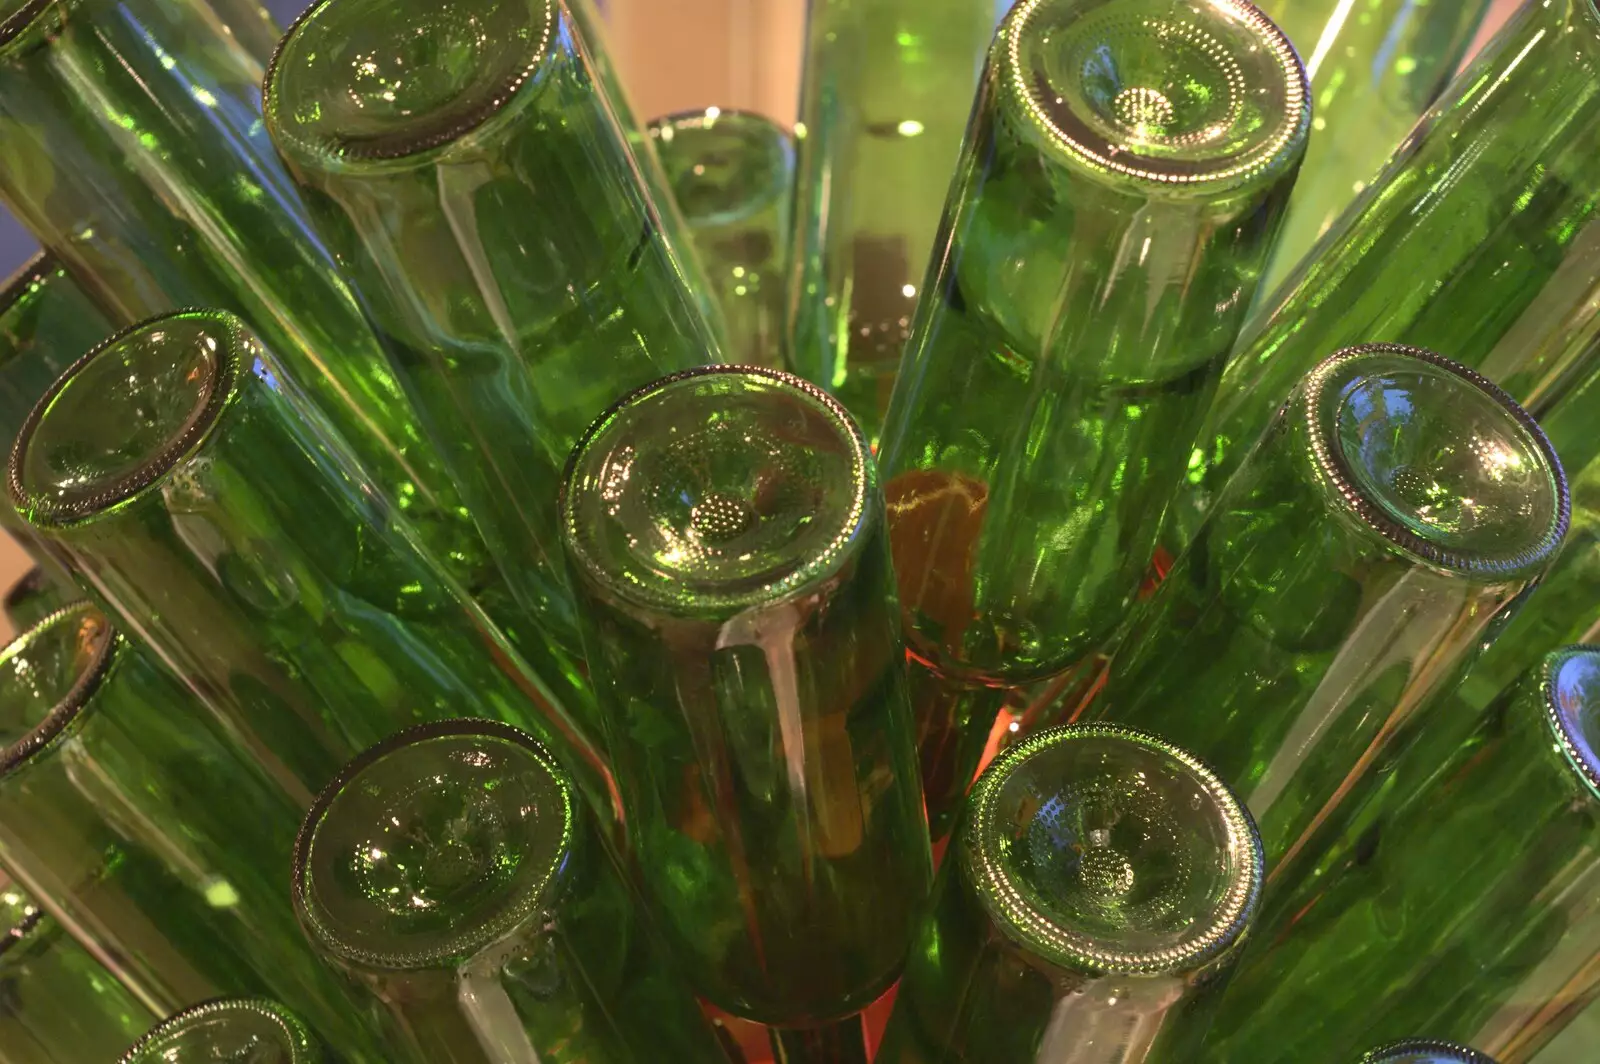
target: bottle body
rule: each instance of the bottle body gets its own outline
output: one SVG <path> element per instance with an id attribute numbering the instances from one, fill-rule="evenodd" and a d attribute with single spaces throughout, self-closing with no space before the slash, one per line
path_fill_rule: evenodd
<path id="1" fill-rule="evenodd" d="M 399 12 L 353 0 L 318 3 L 293 27 L 268 79 L 266 116 L 274 140 L 301 187 L 322 233 L 360 295 L 399 376 L 448 463 L 516 601 L 549 649 L 539 665 L 572 701 L 588 700 L 571 594 L 561 569 L 555 510 L 561 466 L 580 433 L 616 397 L 666 372 L 717 359 L 718 343 L 699 308 L 615 113 L 599 90 L 595 68 L 566 6 L 554 0 L 525 5 L 479 0 L 469 5 L 489 31 L 485 38 L 457 39 L 463 25 L 435 4 L 415 3 Z M 404 64 L 439 48 L 461 47 L 473 64 L 439 68 L 458 80 L 456 93 L 434 97 L 429 86 L 394 77 L 420 95 L 397 94 L 363 75 L 344 50 L 360 46 L 349 27 L 369 25 L 379 19 L 396 37 L 377 51 Z"/>
<path id="2" fill-rule="evenodd" d="M 1457 70 L 1490 6 L 1489 0 L 1416 5 L 1405 0 L 1387 0 L 1354 8 L 1335 0 L 1264 0 L 1256 5 L 1284 31 L 1305 61 L 1315 103 L 1314 126 L 1304 165 L 1257 295 L 1267 298 L 1378 173 Z"/>
<path id="3" fill-rule="evenodd" d="M 782 345 L 794 162 L 793 137 L 774 122 L 752 113 L 712 108 L 662 117 L 650 123 L 651 136 L 727 329 L 726 357 L 732 361 L 781 369 Z"/>
<path id="4" fill-rule="evenodd" d="M 1599 192 L 1586 165 L 1600 130 L 1600 98 L 1595 91 L 1594 66 L 1600 58 L 1600 13 L 1586 0 L 1523 6 L 1443 95 L 1360 200 L 1327 236 L 1313 260 L 1301 263 L 1244 338 L 1224 377 L 1197 446 L 1187 489 L 1174 504 L 1168 537 L 1174 545 L 1186 542 L 1222 484 L 1239 464 L 1295 381 L 1331 350 L 1352 342 L 1393 342 L 1434 349 L 1482 373 L 1538 415 L 1582 371 L 1598 327 L 1591 296 L 1597 282 L 1590 249 L 1600 232 L 1586 223 Z"/>
<path id="5" fill-rule="evenodd" d="M 1420 1029 L 1490 1049 L 1517 1048 L 1504 1034 L 1563 998 L 1563 987 L 1580 987 L 1582 970 L 1595 948 L 1597 862 L 1597 767 L 1586 741 L 1593 727 L 1595 648 L 1575 647 L 1552 653 L 1476 716 L 1467 736 L 1423 734 L 1389 766 L 1387 786 L 1308 863 L 1276 884 L 1262 917 L 1261 936 L 1227 994 L 1202 1060 L 1226 1060 L 1242 1044 L 1260 1060 L 1348 1060 L 1365 1045 Z M 1565 963 L 1560 975 L 1543 966 L 1548 959 Z"/>
<path id="6" fill-rule="evenodd" d="M 165 675 L 139 655 L 95 607 L 82 603 L 52 616 L 8 647 L 4 711 L 22 729 L 0 768 L 0 858 L 50 915 L 97 956 L 149 1008 L 164 1013 L 217 993 L 272 992 L 302 1009 L 353 1059 L 376 1062 L 375 1022 L 299 939 L 282 885 L 298 817 L 297 804 Z"/>
<path id="7" fill-rule="evenodd" d="M 190 689 L 275 764 L 285 786 L 307 802 L 345 759 L 404 724 L 453 716 L 465 708 L 541 730 L 571 761 L 602 809 L 610 809 L 604 768 L 561 705 L 418 540 L 417 536 L 239 320 L 222 311 L 170 315 L 125 332 L 78 364 L 41 405 L 13 456 L 12 492 L 25 516 L 91 592 L 147 644 Z M 116 456 L 86 470 L 72 456 L 86 453 Z M 147 422 L 124 414 L 132 408 L 160 410 L 164 416 Z"/>
<path id="8" fill-rule="evenodd" d="M 1552 561 L 1568 529 L 1569 501 L 1561 463 L 1532 419 L 1485 379 L 1429 352 L 1371 344 L 1331 355 L 1295 389 L 1192 543 L 1137 614 L 1113 656 L 1105 688 L 1086 712 L 1092 718 L 1119 720 L 1171 738 L 1210 761 L 1251 804 L 1275 867 L 1281 866 L 1304 832 L 1329 815 L 1396 736 L 1412 726 L 1429 696 L 1491 636 Z M 1492 464 L 1456 460 L 1462 439 L 1499 440 L 1522 475 L 1507 482 Z M 1451 491 L 1504 520 L 1465 527 L 1438 523 Z M 1424 502 L 1407 488 L 1432 482 L 1442 494 Z"/>
<path id="9" fill-rule="evenodd" d="M 983 0 L 865 3 L 852 0 L 813 0 L 809 5 L 797 155 L 795 233 L 789 270 L 788 367 L 836 395 L 877 444 L 924 275 L 984 57 L 995 26 L 994 5 Z"/>
<path id="10" fill-rule="evenodd" d="M 632 395 L 598 421 L 574 454 L 563 493 L 564 537 L 587 623 L 586 636 L 646 894 L 687 979 L 698 992 L 734 1015 L 778 1026 L 820 1026 L 862 1009 L 894 982 L 930 875 L 881 499 L 864 440 L 837 402 L 788 374 L 742 367 L 715 367 L 667 378 Z"/>
<path id="11" fill-rule="evenodd" d="M 1235 338 L 1294 178 L 1309 121 L 1303 72 L 1287 41 L 1255 9 L 1224 4 L 1184 9 L 1132 0 L 1083 4 L 1027 2 L 1012 9 L 991 52 L 882 439 L 881 458 L 908 648 L 931 674 L 924 687 L 962 692 L 917 702 L 922 731 L 940 741 L 924 747 L 924 776 L 952 782 L 932 800 L 936 816 L 954 804 L 971 773 L 949 771 L 929 751 L 982 746 L 1000 696 L 984 691 L 1047 680 L 1103 646 L 1131 603 L 1150 565 L 1167 500 L 1185 475 L 1191 443 Z M 1090 74 L 1101 51 L 1128 68 L 1128 86 L 1108 98 Z M 1211 41 L 1212 51 L 1192 52 L 1174 43 L 1192 38 Z M 1140 99 L 1167 117 L 1140 116 Z"/>
<path id="12" fill-rule="evenodd" d="M 111 1060 L 154 1020 L 155 1014 L 44 913 L 15 885 L 0 879 L 0 925 L 7 927 L 0 940 L 0 1042 L 8 1064 L 68 1064 L 76 1060 Z"/>

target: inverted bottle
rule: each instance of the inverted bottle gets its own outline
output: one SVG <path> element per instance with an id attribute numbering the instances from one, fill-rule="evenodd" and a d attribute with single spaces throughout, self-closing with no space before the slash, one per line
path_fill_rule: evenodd
<path id="1" fill-rule="evenodd" d="M 153 1022 L 155 1015 L 21 890 L 0 872 L 0 987 L 0 1042 L 7 1064 L 79 1064 L 84 1061 L 110 1060 Z"/>
<path id="2" fill-rule="evenodd" d="M 808 1026 L 845 1018 L 889 988 L 903 963 L 930 873 L 881 497 L 866 442 L 843 408 L 819 389 L 787 374 L 750 367 L 712 367 L 667 378 L 625 398 L 595 424 L 572 454 L 562 495 L 563 535 L 586 622 L 585 636 L 645 890 L 691 987 L 734 1015 L 777 1026 Z"/>
<path id="3" fill-rule="evenodd" d="M 116 1064 L 200 1064 L 207 1061 L 246 1060 L 253 1064 L 328 1064 L 329 1058 L 318 1041 L 295 1014 L 272 1000 L 224 998 L 208 1001 L 188 1007 L 151 1028 L 119 1057 Z"/>
<path id="4" fill-rule="evenodd" d="M 790 134 L 775 123 L 757 114 L 711 108 L 661 117 L 650 123 L 650 134 L 726 324 L 729 360 L 778 368 L 781 362 L 795 148 Z"/>
<path id="5" fill-rule="evenodd" d="M 1298 385 L 1166 579 L 1142 606 L 1113 655 L 1109 680 L 1087 714 L 1154 730 L 1208 760 L 1251 805 L 1276 869 L 1307 830 L 1329 815 L 1396 737 L 1424 723 L 1415 711 L 1495 630 L 1554 559 L 1569 526 L 1570 503 L 1562 464 L 1531 417 L 1484 378 L 1431 352 L 1380 344 L 1334 352 Z"/>
<path id="6" fill-rule="evenodd" d="M 299 195 L 275 154 L 261 122 L 261 67 L 205 0 L 31 0 L 16 4 L 0 35 L 0 148 L 10 162 L 0 175 L 0 198 L 65 266 L 118 328 L 179 307 L 216 306 L 237 311 L 280 352 L 285 368 L 331 421 L 384 491 L 410 514 L 433 545 L 472 587 L 489 560 L 436 456 L 423 438 L 415 414 L 384 360 L 381 348 L 328 252 L 311 233 Z M 229 0 L 231 9 L 252 6 L 245 0 Z"/>
<path id="7" fill-rule="evenodd" d="M 1190 1061 L 1203 1028 L 1207 999 L 1227 977 L 1255 911 L 1264 876 L 1262 846 L 1248 812 L 1222 781 L 1192 756 L 1147 734 L 1107 725 L 1082 725 L 1042 731 L 1000 755 L 975 785 L 901 988 L 878 1060 L 887 1064 L 1127 1064 Z"/>
<path id="8" fill-rule="evenodd" d="M 1375 183 L 1329 233 L 1316 254 L 1288 278 L 1231 361 L 1195 450 L 1188 491 L 1174 507 L 1173 541 L 1185 540 L 1230 474 L 1239 466 L 1289 390 L 1328 353 L 1356 341 L 1392 342 L 1437 350 L 1485 375 L 1538 415 L 1585 367 L 1600 329 L 1596 253 L 1600 231 L 1591 214 L 1600 186 L 1591 161 L 1600 149 L 1600 94 L 1593 92 L 1600 55 L 1600 13 L 1591 0 L 1554 0 L 1521 6 L 1400 147 Z"/>
<path id="9" fill-rule="evenodd" d="M 1031 683 L 1065 671 L 1109 639 L 1146 575 L 1167 501 L 1182 479 L 1201 416 L 1239 329 L 1304 150 L 1310 110 L 1304 73 L 1289 43 L 1264 16 L 1242 0 L 1028 0 L 1012 9 L 993 46 L 880 448 L 907 645 L 933 676 L 918 688 L 976 691 Z M 931 814 L 947 813 L 969 781 L 997 703 L 975 710 L 961 695 L 916 699 Z"/>
<path id="10" fill-rule="evenodd" d="M 399 374 L 459 483 L 463 496 L 521 607 L 536 619 L 549 647 L 549 665 L 579 700 L 587 696 L 574 607 L 562 570 L 555 508 L 563 461 L 579 435 L 617 396 L 675 369 L 715 360 L 719 348 L 643 185 L 629 142 L 600 88 L 581 30 L 559 0 L 470 0 L 444 5 L 428 0 L 321 0 L 296 22 L 280 47 L 266 84 L 266 120 L 273 140 L 305 194 L 321 232 L 355 284 Z"/>
<path id="11" fill-rule="evenodd" d="M 1365 1043 L 1421 1030 L 1498 1051 L 1517 1044 L 1520 1025 L 1504 1018 L 1531 1017 L 1583 990 L 1584 971 L 1600 948 L 1600 707 L 1600 648 L 1579 645 L 1551 653 L 1477 717 L 1465 740 L 1423 732 L 1389 767 L 1385 787 L 1310 861 L 1274 878 L 1257 941 L 1223 1003 L 1203 1061 L 1231 1061 L 1243 1050 L 1254 1060 L 1310 1062 L 1346 1060 Z M 1520 1045 L 1517 1060 L 1530 1057 L 1538 1042 Z"/>
<path id="12" fill-rule="evenodd" d="M 1490 0 L 1416 4 L 1410 0 L 1381 0 L 1356 8 L 1345 0 L 1257 0 L 1257 6 L 1280 26 L 1305 61 L 1315 103 L 1315 120 L 1304 165 L 1258 295 L 1266 298 L 1379 173 L 1458 68 L 1490 6 Z"/>
<path id="13" fill-rule="evenodd" d="M 602 810 L 611 803 L 598 754 L 492 624 L 419 544 L 416 534 L 241 321 L 223 311 L 188 311 L 152 320 L 116 336 L 78 361 L 37 406 L 13 451 L 8 483 L 16 506 L 55 556 L 269 764 L 305 805 L 348 757 L 407 723 L 475 712 L 538 730 L 560 749 Z"/>
<path id="14" fill-rule="evenodd" d="M 788 366 L 839 397 L 876 448 L 939 223 L 952 168 L 957 162 L 979 72 L 996 23 L 995 5 L 984 0 L 883 0 L 865 5 L 842 0 L 810 0 L 797 147 L 795 214 L 789 274 Z"/>
<path id="15" fill-rule="evenodd" d="M 726 1064 L 724 1052 L 697 1004 L 662 958 L 628 888 L 566 777 L 546 750 L 527 734 L 491 721 L 461 720 L 420 726 L 400 733 L 356 758 L 329 784 L 307 816 L 297 844 L 293 878 L 294 904 L 305 932 L 321 951 L 366 985 L 392 1011 L 411 1054 L 436 1064 Z"/>
<path id="16" fill-rule="evenodd" d="M 1423 1039 L 1410 1039 L 1377 1048 L 1362 1055 L 1356 1064 L 1497 1064 L 1492 1058 L 1462 1044 Z"/>
<path id="17" fill-rule="evenodd" d="M 81 942 L 157 1016 L 216 993 L 270 992 L 302 1010 L 352 1059 L 376 1064 L 375 1021 L 297 937 L 292 909 L 283 888 L 300 808 L 173 680 L 141 656 L 98 609 L 84 602 L 46 618 L 0 653 L 0 860 L 48 913 Z"/>

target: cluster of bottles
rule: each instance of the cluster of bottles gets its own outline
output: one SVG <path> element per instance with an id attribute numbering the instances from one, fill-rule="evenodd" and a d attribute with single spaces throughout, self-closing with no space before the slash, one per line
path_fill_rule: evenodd
<path id="1" fill-rule="evenodd" d="M 589 0 L 319 0 L 281 37 L 250 0 L 0 0 L 0 196 L 47 248 L 0 296 L 0 434 L 12 439 L 1 518 L 42 567 L 5 601 L 20 633 L 0 665 L 0 1064 L 258 1061 L 268 1064 L 719 1064 L 752 1059 L 751 1031 L 786 1064 L 1511 1064 L 1531 1060 L 1600 989 L 1600 644 L 1600 521 L 1585 504 L 1600 475 L 1600 13 L 1593 0 L 1530 0 L 1452 82 L 1488 0 L 1019 0 L 996 26 L 992 0 L 811 0 L 801 128 L 718 109 L 636 122 Z"/>

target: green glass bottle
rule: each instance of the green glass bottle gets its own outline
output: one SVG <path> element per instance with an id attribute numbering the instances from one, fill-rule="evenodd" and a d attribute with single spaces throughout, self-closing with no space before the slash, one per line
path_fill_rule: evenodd
<path id="1" fill-rule="evenodd" d="M 727 332 L 726 356 L 741 363 L 778 368 L 781 362 L 795 148 L 791 136 L 774 122 L 757 114 L 713 108 L 661 117 L 650 123 L 650 134 L 721 311 Z"/>
<path id="2" fill-rule="evenodd" d="M 933 909 L 918 939 L 877 1059 L 882 1064 L 1188 1064 L 1209 998 L 1226 979 L 1256 908 L 1264 876 L 1261 843 L 1248 812 L 1223 782 L 1196 758 L 1152 736 L 1111 725 L 1077 725 L 1035 733 L 997 758 L 976 784 L 941 875 Z"/>
<path id="3" fill-rule="evenodd" d="M 266 117 L 271 136 L 302 188 L 325 238 L 353 279 L 402 377 L 520 603 L 542 621 L 552 661 L 535 665 L 564 676 L 573 691 L 586 692 L 574 605 L 562 572 L 555 508 L 562 462 L 587 424 L 620 394 L 672 370 L 716 359 L 718 348 L 642 182 L 634 152 L 598 84 L 587 46 L 561 0 L 406 0 L 320 0 L 292 26 L 277 55 L 266 84 Z"/>
<path id="4" fill-rule="evenodd" d="M 50 616 L 0 652 L 0 861 L 35 899 L 158 1014 L 210 994 L 270 992 L 300 1009 L 353 1058 L 377 1064 L 376 1021 L 300 939 L 285 886 L 301 807 L 231 740 L 171 678 L 143 658 L 96 607 L 84 602 Z"/>
<path id="5" fill-rule="evenodd" d="M 1283 30 L 1305 61 L 1314 101 L 1312 132 L 1304 164 L 1258 295 L 1269 296 L 1349 204 L 1366 188 L 1458 69 L 1492 0 L 1289 0 L 1256 0 L 1257 6 Z"/>
<path id="6" fill-rule="evenodd" d="M 929 697 L 916 699 L 932 817 L 945 816 L 971 778 L 971 763 L 954 772 L 930 754 L 982 746 L 1003 689 L 1058 674 L 1105 643 L 1122 618 L 1149 566 L 1166 502 L 1181 480 L 1199 420 L 1237 332 L 1303 152 L 1310 112 L 1303 71 L 1286 39 L 1244 0 L 1175 4 L 1165 0 L 1027 0 L 1011 9 L 992 51 L 881 447 L 892 544 L 909 644 Z"/>
<path id="7" fill-rule="evenodd" d="M 0 1060 L 7 1064 L 74 1064 L 110 1060 L 155 1019 L 154 1014 L 15 885 L 0 872 Z"/>
<path id="8" fill-rule="evenodd" d="M 1272 881 L 1257 937 L 1221 1005 L 1203 1061 L 1296 1062 L 1348 1060 L 1364 1044 L 1418 1030 L 1477 1044 L 1484 1026 L 1505 1008 L 1532 1015 L 1551 1000 L 1528 997 L 1525 976 L 1556 950 L 1570 948 L 1570 975 L 1590 966 L 1600 949 L 1600 689 L 1600 647 L 1578 646 L 1551 653 L 1475 720 L 1470 736 L 1460 742 L 1426 732 L 1394 761 L 1367 816 L 1325 849 Z"/>
<path id="9" fill-rule="evenodd" d="M 265 69 L 281 36 L 281 30 L 271 13 L 257 0 L 187 0 L 192 6 L 208 10 L 220 23 L 224 33 L 238 43 L 243 52 Z"/>
<path id="10" fill-rule="evenodd" d="M 53 383 L 71 364 L 116 331 L 48 251 L 33 258 L 0 291 L 0 440 L 9 448 L 30 412 Z"/>
<path id="11" fill-rule="evenodd" d="M 876 446 L 935 237 L 986 51 L 993 36 L 996 16 L 994 0 L 810 0 L 797 145 L 795 212 L 788 281 L 788 366 L 839 397 Z"/>
<path id="12" fill-rule="evenodd" d="M 1374 1049 L 1362 1055 L 1356 1064 L 1496 1064 L 1496 1060 L 1465 1045 L 1428 1039 L 1408 1039 Z"/>
<path id="13" fill-rule="evenodd" d="M 1569 524 L 1568 489 L 1561 465 L 1539 427 L 1506 394 L 1475 373 L 1427 351 L 1379 343 L 1333 353 L 1299 384 L 1166 579 L 1135 615 L 1112 658 L 1107 685 L 1086 713 L 1154 731 L 1209 761 L 1251 805 L 1275 870 L 1304 832 L 1328 814 L 1446 677 L 1492 634 L 1554 559 Z"/>
<path id="14" fill-rule="evenodd" d="M 461 720 L 422 725 L 401 732 L 351 761 L 319 796 L 302 827 L 294 860 L 293 899 L 304 930 L 321 951 L 367 985 L 391 1010 L 418 1058 L 440 1064 L 727 1064 L 720 1042 L 639 917 L 633 896 L 557 764 L 533 737 L 495 721 Z"/>
<path id="15" fill-rule="evenodd" d="M 367 323 L 326 249 L 311 235 L 297 190 L 279 162 L 261 121 L 261 65 L 222 29 L 212 8 L 194 0 L 6 0 L 0 44 L 0 197 L 120 327 L 182 306 L 222 306 L 242 314 L 269 342 L 378 481 L 449 561 L 458 552 L 464 581 L 490 564 L 475 533 Z"/>
<path id="16" fill-rule="evenodd" d="M 51 613 L 85 597 L 82 591 L 75 586 L 57 581 L 41 567 L 36 565 L 29 569 L 4 595 L 3 612 L 14 633 L 23 632 Z"/>
<path id="17" fill-rule="evenodd" d="M 553 742 L 600 809 L 608 809 L 610 789 L 598 754 L 492 624 L 419 544 L 413 531 L 239 319 L 223 311 L 185 311 L 152 320 L 116 336 L 80 360 L 47 394 L 26 424 L 11 457 L 9 489 L 20 513 L 89 591 L 274 766 L 284 786 L 308 801 L 349 757 L 408 723 L 474 713 L 519 723 Z"/>
<path id="18" fill-rule="evenodd" d="M 152 1027 L 119 1057 L 116 1064 L 209 1064 L 226 1061 L 237 1061 L 252 1064 L 333 1064 L 315 1037 L 292 1011 L 267 999 L 217 999 L 190 1006 Z"/>
<path id="19" fill-rule="evenodd" d="M 1589 224 L 1600 199 L 1600 180 L 1591 164 L 1600 146 L 1600 14 L 1592 0 L 1541 1 L 1522 5 L 1401 147 L 1375 182 L 1266 306 L 1227 369 L 1190 464 L 1189 489 L 1173 507 L 1171 539 L 1183 542 L 1296 382 L 1330 351 L 1358 342 L 1394 342 L 1437 350 L 1484 374 L 1537 414 L 1560 393 L 1600 337 L 1600 301 L 1595 300 L 1600 226 Z"/>
<path id="20" fill-rule="evenodd" d="M 817 1026 L 845 1018 L 874 1001 L 898 976 L 931 875 L 880 490 L 865 440 L 841 405 L 813 385 L 781 372 L 751 367 L 711 367 L 668 377 L 625 398 L 597 421 L 574 451 L 560 498 L 564 541 L 582 607 L 588 648 L 637 862 L 655 915 L 676 953 L 683 977 L 696 991 L 733 1015 L 780 1027 Z"/>

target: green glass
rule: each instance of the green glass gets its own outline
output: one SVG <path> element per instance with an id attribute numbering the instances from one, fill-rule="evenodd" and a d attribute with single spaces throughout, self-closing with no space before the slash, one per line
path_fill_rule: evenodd
<path id="1" fill-rule="evenodd" d="M 561 566 L 555 509 L 562 463 L 585 426 L 619 395 L 674 369 L 715 360 L 718 348 L 642 183 L 634 152 L 598 84 L 591 53 L 561 0 L 321 0 L 294 24 L 277 54 L 266 85 L 266 122 L 330 245 L 352 279 L 520 604 L 541 621 L 549 660 L 533 662 L 573 699 L 587 699 L 574 605 Z"/>
<path id="2" fill-rule="evenodd" d="M 110 1060 L 153 1021 L 155 1015 L 17 887 L 0 874 L 0 1064 L 76 1064 Z"/>
<path id="3" fill-rule="evenodd" d="M 1294 1061 L 1298 1064 L 1348 1060 L 1361 1045 L 1418 1030 L 1476 1044 L 1484 1027 L 1506 1008 L 1531 1016 L 1551 1000 L 1529 996 L 1525 977 L 1556 951 L 1569 953 L 1569 974 L 1591 966 L 1600 944 L 1600 647 L 1577 646 L 1551 653 L 1482 713 L 1465 741 L 1424 733 L 1393 764 L 1368 816 L 1291 875 L 1273 878 L 1256 940 L 1222 1003 L 1203 1061 Z"/>
<path id="4" fill-rule="evenodd" d="M 1312 132 L 1305 162 L 1259 293 L 1269 296 L 1352 201 L 1365 189 L 1445 86 L 1465 56 L 1493 0 L 1256 0 L 1257 6 L 1283 30 L 1305 61 L 1314 101 Z"/>
<path id="5" fill-rule="evenodd" d="M 1497 1064 L 1492 1058 L 1464 1045 L 1427 1039 L 1409 1039 L 1372 1050 L 1362 1055 L 1356 1064 Z"/>
<path id="6" fill-rule="evenodd" d="M 602 846 L 593 822 L 577 804 L 570 783 L 544 748 L 529 735 L 497 722 L 459 719 L 405 730 L 350 762 L 318 798 L 301 829 L 294 862 L 293 897 L 304 930 L 322 951 L 366 985 L 391 1009 L 418 1057 L 438 1064 L 727 1064 L 720 1042 L 643 923 L 625 880 Z"/>
<path id="7" fill-rule="evenodd" d="M 35 256 L 0 289 L 0 441 L 7 453 L 29 413 L 57 378 L 75 360 L 116 331 L 48 251 Z M 10 593 L 19 595 L 15 614 L 9 596 L 4 610 L 13 622 L 13 633 L 22 631 L 49 610 L 81 597 L 68 573 L 41 548 L 8 499 L 0 496 L 0 527 L 28 552 L 42 572 L 37 583 L 20 582 Z M 29 594 L 29 588 L 36 588 L 41 594 Z"/>
<path id="8" fill-rule="evenodd" d="M 986 51 L 993 36 L 996 18 L 994 0 L 809 0 L 799 123 L 796 128 L 795 227 L 790 246 L 787 361 L 790 368 L 838 396 L 876 446 L 936 233 Z"/>
<path id="9" fill-rule="evenodd" d="M 224 33 L 238 43 L 241 49 L 264 69 L 269 62 L 281 35 L 281 30 L 269 11 L 257 0 L 187 0 L 192 6 L 209 11 L 219 22 Z"/>
<path id="10" fill-rule="evenodd" d="M 117 1059 L 117 1064 L 209 1064 L 234 1061 L 244 1064 L 332 1064 L 317 1040 L 295 1014 L 275 1002 L 257 999 L 216 999 L 186 1008 L 151 1028 Z"/>
<path id="11" fill-rule="evenodd" d="M 1495 632 L 1555 557 L 1569 525 L 1568 488 L 1561 465 L 1539 427 L 1507 395 L 1482 377 L 1431 352 L 1391 345 L 1369 345 L 1333 353 L 1297 386 L 1192 543 L 1131 623 L 1112 659 L 1107 685 L 1086 712 L 1151 730 L 1206 759 L 1246 798 L 1259 823 L 1275 873 L 1303 833 L 1329 815 L 1400 729 L 1415 725 L 1430 693 Z"/>
<path id="12" fill-rule="evenodd" d="M 778 368 L 781 362 L 795 148 L 789 134 L 771 120 L 751 113 L 712 108 L 657 118 L 648 128 L 711 288 L 718 301 L 727 332 L 726 356 L 741 363 Z"/>
<path id="13" fill-rule="evenodd" d="M 15 634 L 25 631 L 51 613 L 86 597 L 75 585 L 61 583 L 39 566 L 33 566 L 4 594 L 3 611 Z"/>
<path id="14" fill-rule="evenodd" d="M 211 994 L 270 992 L 300 1009 L 354 1059 L 379 1064 L 375 1021 L 297 935 L 286 884 L 300 807 L 235 746 L 175 681 L 141 656 L 96 607 L 84 602 L 49 617 L 0 652 L 0 860 L 40 905 L 158 1014 Z"/>
<path id="15" fill-rule="evenodd" d="M 310 233 L 303 203 L 278 160 L 261 121 L 261 65 L 222 30 L 212 9 L 194 0 L 0 0 L 0 198 L 63 264 L 118 327 L 182 307 L 224 307 L 238 312 L 262 334 L 387 493 L 404 508 L 471 588 L 493 568 L 397 381 L 386 365 L 381 347 L 328 253 Z"/>
<path id="16" fill-rule="evenodd" d="M 842 406 L 815 386 L 784 373 L 752 367 L 712 367 L 668 377 L 623 399 L 596 422 L 573 452 L 561 497 L 563 533 L 635 855 L 656 918 L 674 948 L 683 977 L 697 992 L 732 1014 L 775 1026 L 812 1026 L 843 1019 L 877 999 L 901 970 L 931 873 L 880 490 L 865 440 Z"/>
<path id="17" fill-rule="evenodd" d="M 1152 736 L 1111 725 L 1078 725 L 1038 732 L 999 756 L 977 782 L 941 876 L 933 909 L 919 937 L 877 1060 L 881 1064 L 1189 1064 L 1193 1059 L 1198 1018 L 1234 963 L 1256 907 L 1264 877 L 1262 847 L 1249 813 L 1223 782 L 1196 758 Z"/>
<path id="18" fill-rule="evenodd" d="M 473 713 L 514 722 L 547 738 L 568 761 L 599 808 L 608 809 L 610 791 L 599 756 L 494 626 L 421 546 L 410 527 L 240 320 L 224 311 L 187 311 L 152 320 L 120 334 L 79 361 L 43 399 L 21 434 L 8 473 L 12 499 L 46 545 L 110 611 L 246 741 L 304 805 L 353 754 L 409 723 Z"/>
<path id="19" fill-rule="evenodd" d="M 1600 330 L 1599 226 L 1590 223 L 1600 199 L 1600 179 L 1591 163 L 1600 147 L 1600 14 L 1592 0 L 1525 3 L 1460 76 L 1376 180 L 1274 297 L 1231 361 L 1190 464 L 1190 490 L 1173 509 L 1173 541 L 1184 540 L 1274 414 L 1284 395 L 1331 350 L 1361 342 L 1394 342 L 1433 349 L 1479 371 L 1537 414 L 1559 394 L 1588 358 Z"/>
<path id="20" fill-rule="evenodd" d="M 48 252 L 39 254 L 11 278 L 0 293 L 0 440 L 8 449 L 32 409 L 58 377 L 81 356 L 110 336 L 116 330 Z"/>
<path id="21" fill-rule="evenodd" d="M 1027 0 L 1011 9 L 992 50 L 880 450 L 907 639 L 928 697 L 915 699 L 932 815 L 947 813 L 972 775 L 970 762 L 955 771 L 938 759 L 982 746 L 1004 689 L 1060 674 L 1107 641 L 1145 576 L 1167 500 L 1180 482 L 1205 405 L 1234 340 L 1304 149 L 1309 117 L 1305 76 L 1289 44 L 1269 21 L 1243 0 Z"/>

